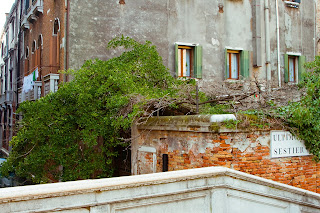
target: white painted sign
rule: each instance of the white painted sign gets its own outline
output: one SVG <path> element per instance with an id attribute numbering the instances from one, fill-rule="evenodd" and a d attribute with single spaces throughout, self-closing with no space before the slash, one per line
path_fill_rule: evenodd
<path id="1" fill-rule="evenodd" d="M 305 156 L 310 155 L 304 144 L 304 142 L 297 139 L 289 132 L 287 131 L 271 131 L 271 148 L 270 152 L 271 154 L 271 158 L 284 157 L 301 156 Z"/>

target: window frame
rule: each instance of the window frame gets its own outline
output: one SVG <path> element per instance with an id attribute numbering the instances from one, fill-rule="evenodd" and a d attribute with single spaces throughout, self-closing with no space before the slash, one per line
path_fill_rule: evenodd
<path id="1" fill-rule="evenodd" d="M 55 36 L 59 34 L 58 33 L 60 32 L 60 22 L 59 18 L 55 18 L 54 22 L 53 23 L 53 34 L 51 35 Z M 57 26 L 57 29 L 54 28 Z"/>
<path id="2" fill-rule="evenodd" d="M 302 81 L 302 76 L 305 71 L 304 64 L 306 61 L 306 57 L 300 53 L 296 53 L 288 52 L 285 54 L 284 55 L 284 82 L 287 83 L 292 84 L 296 84 Z M 290 79 L 290 58 L 295 58 L 295 63 L 294 61 L 295 69 L 295 75 L 294 73 L 295 80 L 293 81 L 289 81 Z"/>
<path id="3" fill-rule="evenodd" d="M 288 82 L 295 83 L 297 82 L 298 76 L 297 78 L 298 72 L 297 68 L 299 67 L 297 65 L 298 61 L 298 56 L 289 55 L 288 58 Z M 291 69 L 291 66 L 290 59 L 293 59 L 293 69 Z M 293 80 L 291 80 L 291 70 L 293 70 Z"/>
<path id="4" fill-rule="evenodd" d="M 25 53 L 25 59 L 29 59 L 30 53 L 29 51 L 29 47 L 28 46 L 24 49 L 26 50 Z"/>
<path id="5" fill-rule="evenodd" d="M 37 49 L 43 49 L 43 38 L 42 34 L 39 34 L 38 38 Z"/>
<path id="6" fill-rule="evenodd" d="M 184 77 L 191 78 L 193 75 L 194 77 L 194 47 L 192 46 L 186 46 L 178 45 L 178 52 L 179 62 L 178 77 Z M 185 70 L 184 69 L 183 63 L 180 63 L 186 61 L 187 64 L 187 56 L 185 59 L 184 56 L 183 50 L 186 50 L 186 56 L 188 51 L 189 53 L 189 60 L 188 60 L 190 65 L 189 76 L 187 73 L 187 69 Z M 185 74 L 184 71 L 186 72 Z"/>
<path id="7" fill-rule="evenodd" d="M 202 46 L 198 44 L 190 43 L 176 42 L 175 45 L 175 66 L 176 76 L 182 78 L 188 78 L 201 79 L 202 77 Z M 192 50 L 191 54 L 191 58 L 190 62 L 191 66 L 190 71 L 190 76 L 187 76 L 181 75 L 183 68 L 183 64 L 181 64 L 181 58 L 179 59 L 179 55 L 182 57 L 181 53 L 179 54 L 179 50 L 182 50 L 180 49 Z M 181 72 L 179 74 L 179 70 L 180 68 Z"/>
<path id="8" fill-rule="evenodd" d="M 240 78 L 240 66 L 241 68 L 240 59 L 240 50 L 232 50 L 228 49 L 227 52 L 227 62 L 228 62 L 227 65 L 227 69 L 228 69 L 227 74 L 227 79 L 234 80 L 239 80 Z M 231 60 L 232 62 L 231 57 L 232 59 L 232 54 L 236 54 L 236 56 L 237 62 L 236 60 L 237 66 L 237 78 L 232 78 L 232 65 Z M 230 63 L 231 63 L 231 67 L 230 64 Z M 228 68 L 229 67 L 229 70 Z"/>
<path id="9" fill-rule="evenodd" d="M 225 79 L 228 80 L 233 81 L 242 80 L 248 78 L 249 78 L 250 72 L 250 55 L 248 50 L 245 50 L 238 48 L 225 47 Z M 229 54 L 230 53 L 238 53 L 238 77 L 237 79 L 233 78 L 230 78 L 230 65 L 228 69 L 228 58 L 230 61 Z"/>
<path id="10" fill-rule="evenodd" d="M 37 44 L 36 40 L 33 40 L 31 50 L 31 54 L 34 54 L 36 52 L 37 48 Z"/>

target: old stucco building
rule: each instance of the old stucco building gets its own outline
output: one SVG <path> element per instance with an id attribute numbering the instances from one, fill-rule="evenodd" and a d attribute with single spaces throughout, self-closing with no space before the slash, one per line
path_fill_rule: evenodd
<path id="1" fill-rule="evenodd" d="M 306 61 L 312 61 L 317 53 L 318 29 L 317 18 L 319 14 L 317 10 L 317 1 L 284 0 L 204 0 L 200 1 L 192 0 L 161 0 L 157 1 L 143 0 L 136 1 L 128 0 L 115 0 L 109 1 L 95 0 L 91 1 L 67 0 L 16 0 L 5 26 L 2 43 L 1 80 L 1 110 L 2 116 L 0 136 L 1 145 L 3 149 L 2 156 L 8 155 L 9 146 L 3 147 L 12 138 L 12 128 L 15 117 L 14 112 L 19 103 L 25 100 L 34 100 L 51 92 L 55 92 L 59 82 L 71 80 L 66 76 L 58 74 L 58 70 L 77 69 L 82 65 L 85 60 L 94 58 L 107 59 L 117 55 L 117 51 L 106 49 L 107 42 L 116 36 L 125 35 L 142 42 L 148 39 L 156 45 L 165 64 L 174 76 L 197 78 L 202 88 L 212 82 L 236 82 L 257 77 L 262 84 L 278 87 L 297 83 L 304 69 L 302 65 Z M 12 70 L 8 61 L 8 49 L 16 51 L 13 65 L 17 68 Z M 15 45 L 11 46 L 10 39 L 4 39 L 15 34 L 18 35 Z M 13 123 L 6 126 L 5 121 Z M 13 25 L 15 30 L 10 31 Z"/>
<path id="2" fill-rule="evenodd" d="M 64 36 L 65 31 L 64 26 L 65 8 L 64 1 L 23 0 L 16 0 L 7 18 L 2 36 L 1 55 L 1 94 L 0 103 L 1 107 L 0 112 L 1 121 L 0 136 L 0 157 L 4 157 L 8 155 L 10 150 L 9 142 L 13 135 L 13 130 L 17 117 L 15 113 L 16 109 L 21 102 L 27 100 L 35 100 L 51 92 L 55 92 L 58 88 L 59 81 L 63 80 L 63 74 L 58 74 L 58 70 L 65 70 L 64 50 L 64 46 L 65 41 Z"/>
<path id="3" fill-rule="evenodd" d="M 102 7 L 101 1 L 92 1 L 88 4 L 77 1 L 70 2 L 70 48 L 69 52 L 73 57 L 69 58 L 70 67 L 79 68 L 85 59 L 96 57 L 106 59 L 114 56 L 114 52 L 105 50 L 106 43 L 114 37 L 121 35 L 130 36 L 140 41 L 149 40 L 156 45 L 167 67 L 177 76 L 195 77 L 203 80 L 203 84 L 209 81 L 232 81 L 242 79 L 251 78 L 255 75 L 262 80 L 269 80 L 274 88 L 287 82 L 298 82 L 300 74 L 303 70 L 302 63 L 313 60 L 316 53 L 316 1 L 298 1 L 294 0 L 288 1 L 249 0 L 189 1 L 164 0 L 158 1 L 132 1 L 124 0 L 104 2 Z M 88 8 L 85 10 L 78 9 L 84 7 Z"/>

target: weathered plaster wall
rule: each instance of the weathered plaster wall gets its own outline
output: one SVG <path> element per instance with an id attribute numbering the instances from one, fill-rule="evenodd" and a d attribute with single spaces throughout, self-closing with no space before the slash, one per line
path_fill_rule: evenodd
<path id="1" fill-rule="evenodd" d="M 163 154 L 168 154 L 168 170 L 170 171 L 213 166 L 223 166 L 297 187 L 316 192 L 320 192 L 320 164 L 312 160 L 312 156 L 274 158 L 270 158 L 270 130 L 255 130 L 251 131 L 243 130 L 229 130 L 222 127 L 218 130 L 214 127 L 213 129 L 209 120 L 206 121 L 204 116 L 200 122 L 198 117 L 189 116 L 190 118 L 181 119 L 186 116 L 176 116 L 180 118 L 170 117 L 163 117 L 151 119 L 146 125 L 142 125 L 133 129 L 133 138 L 137 139 L 133 141 L 132 148 L 132 166 L 133 174 L 141 174 L 153 172 L 163 172 Z M 147 151 L 153 149 L 154 151 Z"/>
<path id="2" fill-rule="evenodd" d="M 279 0 L 279 18 L 280 40 L 280 49 L 281 71 L 282 81 L 284 74 L 284 54 L 287 52 L 301 53 L 301 54 L 306 56 L 306 61 L 312 61 L 317 54 L 316 31 L 316 25 L 317 27 L 316 18 L 316 0 L 306 1 L 301 2 L 299 8 L 291 8 L 286 6 L 284 2 Z M 277 45 L 276 30 L 276 17 L 275 15 L 276 1 L 270 1 L 270 8 L 271 12 L 270 19 L 271 50 L 272 79 L 277 79 L 277 50 L 276 43 Z"/>
<path id="3" fill-rule="evenodd" d="M 94 180 L 86 180 L 71 182 L 48 184 L 0 189 L 0 208 L 2 213 L 33 212 L 62 212 L 69 213 L 73 212 L 90 213 L 131 213 L 141 212 L 192 213 L 196 212 L 207 213 L 241 213 L 245 212 L 274 213 L 287 213 L 320 212 L 320 198 L 319 194 L 300 189 L 222 167 L 215 167 L 153 174 Z"/>
<path id="4" fill-rule="evenodd" d="M 168 0 L 152 1 L 148 0 L 134 1 L 125 0 L 125 4 L 120 4 L 118 0 L 106 1 L 93 0 L 89 2 L 75 0 L 70 2 L 70 67 L 76 69 L 80 67 L 86 59 L 100 58 L 107 59 L 116 55 L 115 51 L 109 51 L 105 48 L 108 41 L 117 36 L 121 35 L 130 36 L 141 42 L 148 40 L 152 41 L 157 47 L 166 65 L 174 75 L 174 42 L 198 43 L 203 46 L 203 80 L 208 81 L 224 80 L 225 70 L 225 59 L 224 48 L 229 47 L 238 48 L 250 51 L 251 64 L 250 68 L 251 78 L 256 72 L 259 78 L 266 79 L 265 34 L 264 0 L 242 0 L 238 1 L 224 0 L 213 1 L 209 0 L 198 1 L 194 0 Z M 283 77 L 283 55 L 287 52 L 299 52 L 307 57 L 308 61 L 313 60 L 315 48 L 314 38 L 315 34 L 315 24 L 314 1 L 303 1 L 298 9 L 294 8 L 288 8 L 283 1 L 279 1 L 280 27 L 281 71 Z M 274 0 L 269 2 L 270 13 L 271 61 L 272 69 L 272 83 L 277 84 L 276 13 Z M 261 27 L 262 68 L 253 68 L 253 58 L 256 53 L 253 42 L 254 32 L 253 27 L 256 23 L 255 4 L 261 5 L 259 14 L 262 21 L 258 23 Z"/>

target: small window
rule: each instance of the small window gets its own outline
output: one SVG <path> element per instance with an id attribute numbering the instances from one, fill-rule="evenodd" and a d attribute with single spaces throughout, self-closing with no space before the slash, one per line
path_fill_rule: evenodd
<path id="1" fill-rule="evenodd" d="M 233 79 L 238 80 L 240 75 L 240 51 L 228 50 L 227 53 L 227 79 Z"/>
<path id="2" fill-rule="evenodd" d="M 43 38 L 41 33 L 38 38 L 37 49 L 42 49 L 43 43 Z"/>
<path id="3" fill-rule="evenodd" d="M 194 75 L 194 53 L 194 47 L 186 46 L 178 46 L 178 65 L 179 63 L 178 72 L 178 77 L 190 77 Z"/>
<path id="4" fill-rule="evenodd" d="M 53 31 L 53 35 L 57 35 L 58 33 L 59 31 L 60 33 L 60 22 L 58 18 L 56 18 L 54 22 Z"/>
<path id="5" fill-rule="evenodd" d="M 284 70 L 285 78 L 285 82 L 288 83 L 297 83 L 302 80 L 302 73 L 305 71 L 304 66 L 305 60 L 305 56 L 300 55 L 286 54 L 285 55 L 285 72 Z"/>
<path id="6" fill-rule="evenodd" d="M 29 0 L 25 0 L 25 14 L 29 13 L 27 12 L 30 5 L 29 4 Z"/>
<path id="7" fill-rule="evenodd" d="M 288 78 L 289 76 L 288 82 L 296 82 L 296 76 L 298 72 L 297 71 L 297 66 L 298 68 L 297 64 L 298 60 L 297 61 L 297 56 L 289 56 L 288 59 Z"/>
<path id="8" fill-rule="evenodd" d="M 12 39 L 13 41 L 15 37 L 14 32 L 14 19 L 11 24 L 11 29 Z"/>
<path id="9" fill-rule="evenodd" d="M 26 59 L 29 58 L 29 47 L 26 47 L 25 56 Z"/>
<path id="10" fill-rule="evenodd" d="M 34 54 L 36 49 L 36 41 L 34 40 L 32 44 L 32 54 Z"/>
<path id="11" fill-rule="evenodd" d="M 225 52 L 225 73 L 226 79 L 234 80 L 238 80 L 249 77 L 249 51 L 241 50 L 226 49 Z"/>
<path id="12" fill-rule="evenodd" d="M 287 7 L 298 8 L 299 8 L 299 6 L 301 2 L 301 0 L 288 0 L 284 1 Z"/>
<path id="13" fill-rule="evenodd" d="M 175 46 L 176 67 L 176 71 L 177 77 L 198 78 L 202 78 L 202 50 L 201 46 L 197 45 L 185 45 L 181 44 L 181 45 L 176 43 Z"/>

